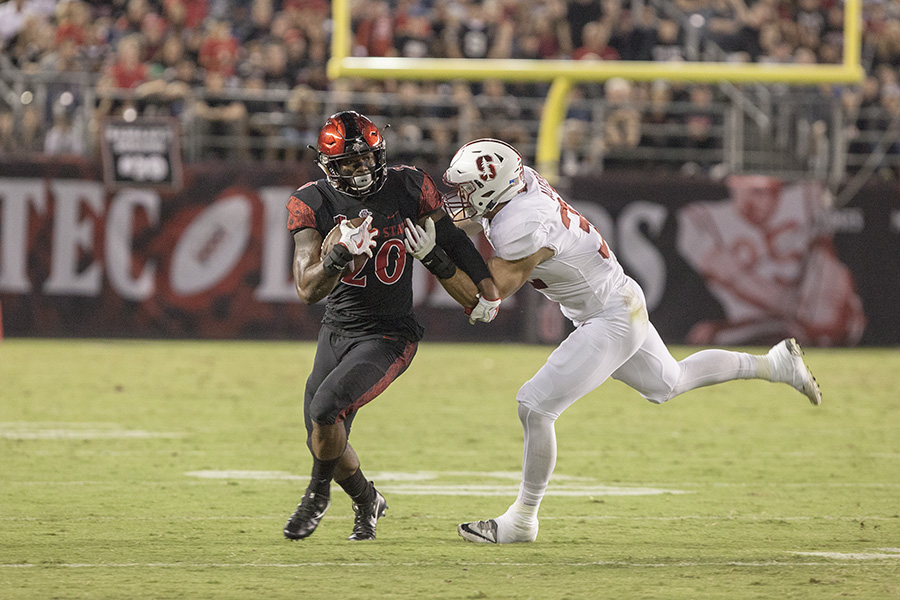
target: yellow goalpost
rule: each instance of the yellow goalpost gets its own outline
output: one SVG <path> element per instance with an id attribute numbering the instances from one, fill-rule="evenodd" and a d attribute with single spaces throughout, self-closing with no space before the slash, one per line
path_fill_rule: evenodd
<path id="1" fill-rule="evenodd" d="M 861 45 L 861 0 L 846 0 L 844 8 L 844 41 L 842 63 L 813 65 L 704 62 L 591 61 L 511 59 L 457 59 L 433 58 L 351 57 L 351 23 L 350 0 L 332 0 L 333 29 L 328 74 L 330 78 L 353 77 L 376 79 L 452 80 L 459 79 L 478 81 L 489 79 L 526 82 L 549 81 L 551 85 L 543 110 L 537 143 L 536 158 L 538 168 L 548 177 L 554 177 L 559 163 L 560 143 L 559 130 L 567 110 L 570 90 L 574 83 L 604 81 L 613 77 L 620 77 L 635 81 L 663 80 L 704 83 L 729 82 L 738 84 L 753 83 L 776 83 L 792 85 L 807 85 L 823 83 L 857 83 L 866 76 L 860 63 Z"/>

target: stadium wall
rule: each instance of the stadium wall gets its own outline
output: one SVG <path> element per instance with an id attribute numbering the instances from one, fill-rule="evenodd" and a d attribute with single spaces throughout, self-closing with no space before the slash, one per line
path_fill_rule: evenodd
<path id="1" fill-rule="evenodd" d="M 218 162 L 186 165 L 180 190 L 133 186 L 109 187 L 96 165 L 82 161 L 0 162 L 0 302 L 5 336 L 44 337 L 315 339 L 323 306 L 306 307 L 295 297 L 290 274 L 292 243 L 286 228 L 285 203 L 293 190 L 318 175 L 312 164 L 292 166 Z M 895 345 L 900 343 L 900 325 L 894 317 L 900 274 L 892 260 L 900 254 L 900 193 L 893 184 L 877 183 L 864 188 L 846 207 L 830 208 L 828 193 L 816 182 L 780 182 L 763 178 L 743 180 L 746 185 L 763 181 L 775 192 L 761 226 L 741 218 L 734 185 L 702 178 L 607 172 L 601 176 L 573 178 L 560 185 L 576 210 L 600 229 L 629 273 L 644 286 L 653 321 L 667 341 L 701 344 L 751 344 L 793 334 L 811 345 Z M 570 329 L 556 309 L 528 287 L 506 302 L 496 324 L 473 328 L 433 278 L 417 264 L 415 287 L 417 310 L 430 340 L 555 342 Z M 480 237 L 481 250 L 489 253 L 489 245 Z"/>

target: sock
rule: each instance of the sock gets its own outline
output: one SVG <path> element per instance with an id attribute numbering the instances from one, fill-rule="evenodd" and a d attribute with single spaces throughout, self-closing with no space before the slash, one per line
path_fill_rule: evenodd
<path id="1" fill-rule="evenodd" d="M 340 457 L 324 461 L 314 457 L 310 484 L 306 490 L 323 497 L 329 497 L 330 493 L 330 483 L 332 479 L 334 471 L 340 459 Z"/>
<path id="2" fill-rule="evenodd" d="M 535 541 L 538 529 L 538 522 L 537 517 L 538 505 L 527 505 L 517 499 L 504 514 L 494 519 L 498 527 L 497 531 L 498 543 L 508 543 L 528 541 Z"/>
<path id="3" fill-rule="evenodd" d="M 523 470 L 519 493 L 517 499 L 504 514 L 494 519 L 498 526 L 498 543 L 534 541 L 538 530 L 537 513 L 556 461 L 556 443 L 554 422 L 553 418 L 534 411 L 519 403 L 518 414 L 523 425 L 524 435 Z"/>
<path id="4" fill-rule="evenodd" d="M 765 356 L 758 356 L 740 352 L 729 351 L 718 349 L 701 350 L 679 362 L 681 370 L 680 376 L 669 397 L 671 398 L 694 389 L 738 379 L 769 378 L 768 361 Z"/>
<path id="5" fill-rule="evenodd" d="M 360 469 L 357 469 L 352 475 L 342 480 L 337 482 L 343 489 L 353 500 L 357 505 L 369 504 L 375 500 L 374 486 L 369 482 Z"/>
<path id="6" fill-rule="evenodd" d="M 523 426 L 524 438 L 523 464 L 522 479 L 516 505 L 532 507 L 534 517 L 545 492 L 556 462 L 557 448 L 555 433 L 554 418 L 534 411 L 520 403 L 518 413 Z M 526 513 L 525 508 L 518 512 Z"/>

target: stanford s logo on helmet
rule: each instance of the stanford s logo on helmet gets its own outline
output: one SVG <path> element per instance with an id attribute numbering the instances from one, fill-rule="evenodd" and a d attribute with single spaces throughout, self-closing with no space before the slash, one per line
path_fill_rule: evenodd
<path id="1" fill-rule="evenodd" d="M 453 187 L 455 192 L 444 197 L 447 212 L 456 220 L 483 216 L 497 206 L 515 197 L 525 187 L 522 157 L 514 147 L 499 140 L 486 138 L 472 141 L 460 148 L 452 159 L 449 167 L 444 174 L 444 182 Z"/>
<path id="2" fill-rule="evenodd" d="M 496 177 L 496 170 L 492 164 L 493 158 L 489 155 L 478 156 L 476 160 L 476 165 L 481 173 L 480 177 L 482 181 L 488 181 Z"/>
<path id="3" fill-rule="evenodd" d="M 317 146 L 317 164 L 325 172 L 328 181 L 336 190 L 354 197 L 362 197 L 376 193 L 384 185 L 387 170 L 384 140 L 379 130 L 370 119 L 354 111 L 342 111 L 329 117 L 319 134 Z"/>

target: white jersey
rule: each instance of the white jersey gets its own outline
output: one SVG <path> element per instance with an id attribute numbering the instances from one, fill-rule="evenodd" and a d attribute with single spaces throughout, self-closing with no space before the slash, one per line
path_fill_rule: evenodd
<path id="1" fill-rule="evenodd" d="M 554 256 L 536 267 L 529 278 L 532 285 L 552 301 L 559 303 L 563 314 L 578 325 L 602 312 L 612 297 L 619 298 L 618 293 L 628 280 L 616 258 L 594 226 L 564 202 L 552 187 L 533 169 L 524 166 L 526 190 L 508 202 L 490 221 L 481 219 L 485 234 L 499 257 L 508 261 L 522 259 L 545 247 L 553 250 Z"/>

